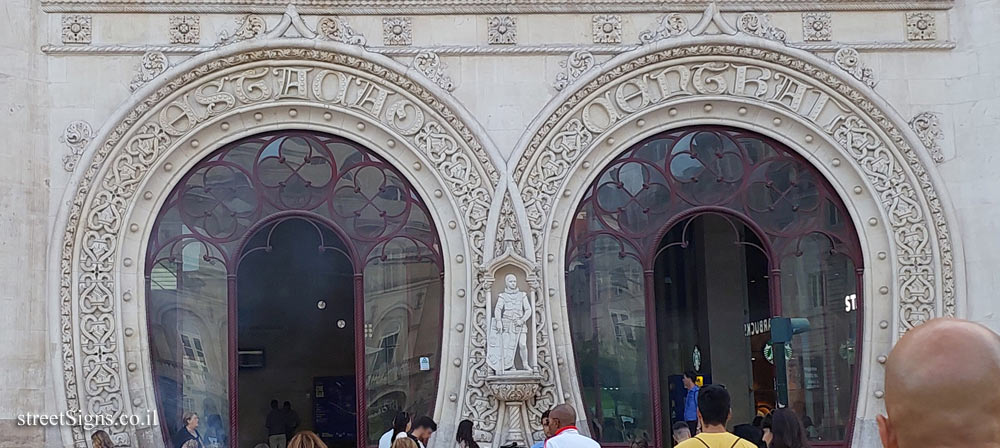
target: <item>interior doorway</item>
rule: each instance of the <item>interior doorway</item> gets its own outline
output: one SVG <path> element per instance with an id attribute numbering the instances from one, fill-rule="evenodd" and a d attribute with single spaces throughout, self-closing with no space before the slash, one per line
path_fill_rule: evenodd
<path id="1" fill-rule="evenodd" d="M 685 372 L 694 372 L 706 384 L 724 384 L 732 397 L 732 423 L 749 423 L 760 412 L 765 413 L 775 407 L 774 368 L 765 355 L 769 334 L 768 320 L 772 315 L 769 292 L 768 256 L 757 235 L 738 219 L 724 214 L 707 213 L 681 220 L 670 229 L 660 243 L 654 266 L 654 298 L 657 327 L 656 346 L 659 367 L 661 402 L 666 405 L 663 414 L 663 440 L 671 440 L 671 428 L 674 423 L 684 421 L 685 389 L 683 379 Z"/>
<path id="2" fill-rule="evenodd" d="M 355 349 L 356 306 L 355 273 L 347 247 L 329 226 L 317 220 L 300 217 L 285 217 L 264 225 L 250 236 L 244 246 L 237 274 L 238 362 L 239 447 L 252 448 L 268 440 L 269 435 L 306 429 L 316 432 L 331 447 L 356 447 L 358 434 L 357 387 Z"/>

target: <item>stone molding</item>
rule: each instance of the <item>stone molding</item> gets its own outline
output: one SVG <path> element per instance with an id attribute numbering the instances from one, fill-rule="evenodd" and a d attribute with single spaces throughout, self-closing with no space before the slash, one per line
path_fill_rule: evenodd
<path id="1" fill-rule="evenodd" d="M 434 52 L 441 56 L 525 55 L 568 55 L 573 52 L 582 51 L 597 55 L 616 55 L 635 50 L 639 45 L 630 44 L 626 45 L 529 45 L 507 46 L 464 45 L 414 46 L 401 47 L 383 46 L 365 46 L 367 51 L 388 56 L 413 56 L 426 51 Z M 213 50 L 215 47 L 206 46 L 158 45 L 43 45 L 41 51 L 50 55 L 70 55 L 77 54 L 100 55 L 140 55 L 152 51 L 157 51 L 167 54 L 178 54 L 191 55 Z M 880 50 L 912 51 L 949 50 L 956 48 L 957 43 L 950 41 L 897 42 L 872 41 L 847 43 L 837 42 L 799 42 L 785 43 L 789 47 L 809 51 L 835 51 L 848 45 L 859 51 Z"/>
<path id="2" fill-rule="evenodd" d="M 395 14 L 464 14 L 577 13 L 662 12 L 666 10 L 681 12 L 695 12 L 703 10 L 711 0 L 630 0 L 618 2 L 561 0 L 542 0 L 512 3 L 504 0 L 456 0 L 448 2 L 433 0 L 416 0 L 404 2 L 389 0 L 315 0 L 299 8 L 304 12 L 328 14 L 378 15 Z M 42 10 L 48 12 L 195 12 L 218 13 L 280 13 L 288 2 L 283 0 L 46 0 L 41 0 Z M 804 0 L 716 0 L 724 12 L 768 11 L 842 10 L 846 11 L 945 10 L 954 7 L 954 0 L 881 1 L 837 0 L 808 1 Z"/>
<path id="3" fill-rule="evenodd" d="M 501 175 L 498 154 L 475 121 L 439 87 L 407 78 L 404 65 L 348 45 L 299 39 L 279 41 L 238 43 L 183 63 L 140 88 L 129 103 L 93 138 L 81 170 L 76 171 L 67 193 L 70 206 L 60 211 L 62 240 L 50 252 L 58 300 L 63 375 L 60 381 L 63 410 L 113 415 L 132 414 L 155 407 L 144 320 L 143 252 L 158 206 L 188 166 L 221 145 L 242 136 L 289 126 L 346 134 L 390 160 L 421 191 L 439 221 L 460 232 L 441 231 L 445 258 L 452 260 L 444 297 L 459 301 L 446 307 L 445 328 L 466 322 L 466 291 L 473 291 L 473 267 L 484 263 L 485 229 L 492 196 Z M 159 446 L 160 427 L 106 427 L 119 446 Z M 437 412 L 449 419 L 459 411 L 456 405 L 447 406 L 441 401 L 450 388 L 460 383 L 461 371 L 442 363 Z M 442 359 L 462 358 L 464 335 L 444 331 Z M 64 428 L 68 444 L 84 448 L 87 436 L 80 427 Z"/>

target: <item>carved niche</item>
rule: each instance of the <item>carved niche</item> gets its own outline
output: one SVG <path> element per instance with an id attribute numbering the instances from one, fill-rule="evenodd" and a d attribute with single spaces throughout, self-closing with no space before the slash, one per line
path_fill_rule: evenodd
<path id="1" fill-rule="evenodd" d="M 492 440 L 495 446 L 515 442 L 523 446 L 532 444 L 537 435 L 532 433 L 531 418 L 535 412 L 529 412 L 540 396 L 543 378 L 540 373 L 537 356 L 537 327 L 541 324 L 536 317 L 536 311 L 540 305 L 540 267 L 509 249 L 483 267 L 483 288 L 489 295 L 486 323 L 487 333 L 487 362 L 490 374 L 486 379 L 486 384 L 498 407 L 496 436 Z"/>

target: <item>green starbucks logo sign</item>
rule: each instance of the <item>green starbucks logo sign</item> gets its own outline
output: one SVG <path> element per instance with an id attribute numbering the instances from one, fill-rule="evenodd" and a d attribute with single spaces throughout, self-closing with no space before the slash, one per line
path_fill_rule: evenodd
<path id="1" fill-rule="evenodd" d="M 765 344 L 763 351 L 765 358 L 768 362 L 772 364 L 774 363 L 773 354 L 773 349 L 772 344 L 769 342 Z M 792 349 L 790 343 L 786 343 L 784 346 L 785 350 L 785 357 L 786 361 L 791 359 L 792 355 Z"/>

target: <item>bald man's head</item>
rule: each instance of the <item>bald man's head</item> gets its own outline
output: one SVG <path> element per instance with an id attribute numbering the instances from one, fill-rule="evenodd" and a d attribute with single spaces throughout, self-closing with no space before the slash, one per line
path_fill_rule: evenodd
<path id="1" fill-rule="evenodd" d="M 553 434 L 563 427 L 575 425 L 576 417 L 575 409 L 571 406 L 567 404 L 560 404 L 552 409 L 549 414 L 549 422 L 551 431 Z"/>
<path id="2" fill-rule="evenodd" d="M 885 401 L 888 417 L 878 416 L 878 422 L 883 444 L 887 448 L 944 447 L 1000 447 L 1000 336 L 981 325 L 957 319 L 934 319 L 911 330 L 900 339 L 889 355 L 886 367 Z"/>

